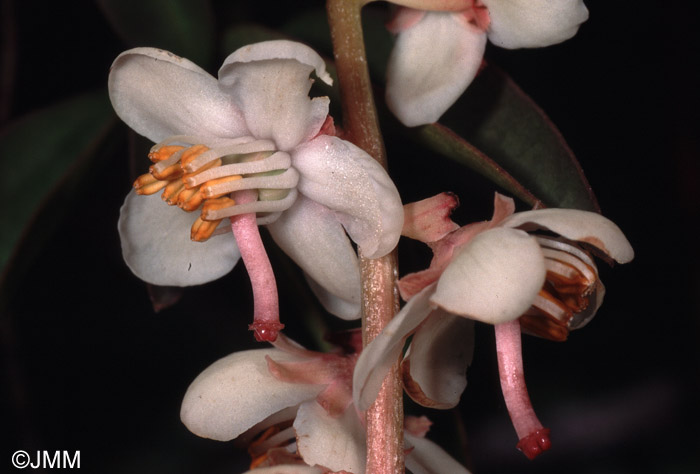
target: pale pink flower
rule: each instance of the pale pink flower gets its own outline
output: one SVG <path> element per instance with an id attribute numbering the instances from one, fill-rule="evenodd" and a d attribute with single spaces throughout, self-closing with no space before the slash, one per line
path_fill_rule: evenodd
<path id="1" fill-rule="evenodd" d="M 217 361 L 200 374 L 189 387 L 182 403 L 181 419 L 191 432 L 203 437 L 223 441 L 235 440 L 248 446 L 255 465 L 267 466 L 279 460 L 286 464 L 260 472 L 281 473 L 332 472 L 365 473 L 366 442 L 363 418 L 353 405 L 351 385 L 353 370 L 361 344 L 359 332 L 353 332 L 343 351 L 320 353 L 307 350 L 280 334 L 273 348 L 238 352 Z M 406 465 L 414 472 L 428 474 L 469 474 L 466 470 L 439 447 L 424 437 L 427 430 L 426 421 L 409 419 L 405 436 L 407 451 Z M 287 466 L 295 462 L 303 462 L 304 466 Z"/>
<path id="2" fill-rule="evenodd" d="M 355 404 L 362 410 L 372 403 L 389 368 L 401 355 L 406 338 L 413 333 L 411 345 L 403 358 L 402 371 L 406 391 L 417 403 L 434 408 L 450 408 L 456 405 L 466 385 L 466 370 L 472 359 L 473 343 L 473 320 L 495 325 L 502 385 L 506 402 L 521 442 L 519 446 L 531 458 L 548 443 L 544 429 L 534 415 L 525 389 L 520 351 L 520 326 L 525 331 L 555 340 L 565 340 L 570 330 L 580 328 L 590 321 L 602 302 L 604 289 L 590 251 L 623 264 L 631 261 L 634 254 L 629 243 L 616 224 L 596 213 L 567 209 L 544 209 L 515 213 L 513 200 L 496 194 L 493 219 L 454 229 L 444 211 L 452 196 L 442 195 L 422 203 L 423 212 L 416 212 L 406 205 L 406 229 L 431 246 L 435 255 L 428 269 L 405 277 L 398 282 L 401 294 L 408 302 L 378 336 L 365 348 L 356 365 L 353 384 Z M 435 208 L 436 218 L 430 219 L 430 207 Z M 432 225 L 421 225 L 422 220 L 435 221 Z M 414 229 L 428 229 L 424 235 Z"/>
<path id="3" fill-rule="evenodd" d="M 393 112 L 406 126 L 414 126 L 435 122 L 458 99 L 475 77 L 481 65 L 487 39 L 496 45 L 508 49 L 542 47 L 562 42 L 575 35 L 579 27 L 588 17 L 588 12 L 582 0 L 464 0 L 459 6 L 453 1 L 442 7 L 439 1 L 422 2 L 418 0 L 394 0 L 393 3 L 410 6 L 415 9 L 400 8 L 389 29 L 398 34 L 396 43 L 390 57 L 387 72 L 386 101 Z M 426 11 L 426 9 L 460 9 L 462 11 Z M 423 3 L 425 10 L 416 9 Z"/>
<path id="4" fill-rule="evenodd" d="M 271 41 L 245 46 L 227 57 L 219 71 L 218 80 L 191 62 L 166 51 L 150 48 L 137 48 L 124 52 L 115 59 L 109 77 L 109 94 L 117 115 L 138 133 L 156 142 L 149 156 L 154 163 L 149 174 L 140 176 L 121 209 L 119 228 L 124 259 L 132 271 L 143 280 L 156 285 L 185 286 L 201 284 L 224 276 L 241 258 L 227 221 L 243 221 L 246 230 L 257 223 L 265 225 L 278 245 L 304 270 L 325 307 L 335 315 L 349 319 L 360 316 L 360 280 L 357 256 L 350 240 L 354 241 L 363 257 L 377 258 L 391 251 L 398 240 L 403 220 L 400 197 L 388 174 L 372 157 L 353 144 L 334 136 L 328 97 L 309 98 L 312 71 L 321 81 L 332 82 L 321 57 L 307 46 L 289 41 Z M 267 258 L 259 245 L 249 267 L 256 267 Z M 271 279 L 269 271 L 261 280 Z M 153 194 L 163 189 L 161 198 Z"/>

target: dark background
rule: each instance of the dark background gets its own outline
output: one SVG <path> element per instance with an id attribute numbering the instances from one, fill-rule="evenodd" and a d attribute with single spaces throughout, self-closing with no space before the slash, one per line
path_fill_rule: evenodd
<path id="1" fill-rule="evenodd" d="M 492 328 L 478 325 L 475 361 L 468 374 L 469 384 L 458 411 L 430 412 L 409 405 L 407 410 L 435 420 L 432 435 L 476 473 L 691 473 L 700 471 L 698 423 L 698 289 L 696 221 L 700 218 L 698 120 L 696 21 L 685 2 L 609 2 L 587 1 L 592 16 L 572 41 L 540 50 L 504 51 L 489 45 L 486 60 L 503 68 L 551 116 L 577 155 L 605 214 L 623 229 L 636 251 L 636 259 L 628 265 L 600 269 L 609 293 L 596 319 L 584 330 L 572 334 L 566 344 L 524 338 L 525 365 L 531 397 L 542 422 L 552 429 L 553 450 L 531 463 L 515 450 L 516 441 L 499 390 Z M 242 265 L 222 280 L 184 291 L 179 304 L 154 314 L 146 287 L 122 263 L 116 225 L 120 206 L 132 180 L 126 127 L 122 128 L 115 143 L 96 161 L 81 184 L 79 199 L 68 202 L 57 230 L 14 283 L 15 288 L 2 317 L 2 356 L 0 472 L 10 468 L 10 455 L 16 450 L 80 450 L 82 472 L 244 472 L 248 458 L 230 444 L 198 439 L 179 422 L 179 403 L 190 381 L 211 362 L 234 351 L 256 346 L 246 328 L 252 316 L 249 285 Z M 12 101 L 2 114 L 3 124 L 83 91 L 105 88 L 111 60 L 130 46 L 122 42 L 93 1 L 3 0 L 3 28 L 13 27 L 16 60 L 14 74 Z M 391 170 L 406 201 L 449 189 L 461 196 L 462 206 L 454 217 L 460 224 L 490 216 L 493 186 L 454 164 L 412 155 L 410 146 L 389 144 Z M 278 27 L 296 9 L 320 5 L 306 0 L 272 8 L 262 2 L 213 2 L 219 25 L 247 19 Z M 283 315 L 293 336 L 310 346 L 313 342 L 294 321 L 298 302 L 297 271 L 275 254 Z M 426 250 L 418 257 L 408 256 L 402 274 L 430 259 Z M 462 449 L 454 432 L 466 431 L 467 449 Z M 444 172 L 446 181 L 430 182 L 425 178 Z"/>

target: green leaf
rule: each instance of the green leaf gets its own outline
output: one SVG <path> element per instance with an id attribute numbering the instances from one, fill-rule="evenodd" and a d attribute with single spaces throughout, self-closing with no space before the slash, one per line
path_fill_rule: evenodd
<path id="1" fill-rule="evenodd" d="M 494 161 L 468 142 L 448 128 L 436 123 L 412 129 L 411 137 L 431 149 L 472 169 L 513 195 L 531 206 L 541 206 L 541 202 L 531 193 Z"/>
<path id="2" fill-rule="evenodd" d="M 116 122 L 107 94 L 102 91 L 98 93 L 90 93 L 45 109 L 10 124 L 0 135 L 0 188 L 3 194 L 0 200 L 0 268 L 4 277 L 7 263 L 26 229 L 42 205 L 46 203 L 48 195 L 68 176 L 75 174 L 81 157 L 85 156 Z"/>
<path id="3" fill-rule="evenodd" d="M 598 210 L 597 201 L 574 155 L 559 132 L 546 115 L 509 77 L 495 67 L 486 67 L 458 102 L 445 115 L 439 123 L 409 130 L 408 136 L 446 157 L 469 167 L 530 205 L 541 203 L 547 206 Z M 385 18 L 382 10 L 365 8 L 363 12 L 363 26 L 369 67 L 373 80 L 384 82 L 387 60 L 394 42 L 384 25 Z M 313 10 L 302 14 L 289 21 L 283 29 L 289 34 L 325 51 L 330 47 L 330 39 L 323 11 Z M 384 115 L 385 109 L 381 95 L 377 95 L 377 106 Z"/>
<path id="4" fill-rule="evenodd" d="M 214 22 L 210 3 L 206 0 L 97 0 L 112 27 L 130 47 L 147 46 L 165 49 L 190 60 L 203 67 L 209 66 L 214 58 Z"/>
<path id="5" fill-rule="evenodd" d="M 477 77 L 467 91 L 441 119 L 440 123 L 449 127 L 507 171 L 519 182 L 548 207 L 560 207 L 599 211 L 597 201 L 576 158 L 559 131 L 547 116 L 505 73 L 489 65 Z"/>

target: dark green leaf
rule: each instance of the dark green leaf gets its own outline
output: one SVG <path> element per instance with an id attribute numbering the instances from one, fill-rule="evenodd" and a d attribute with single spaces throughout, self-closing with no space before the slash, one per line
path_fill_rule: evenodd
<path id="1" fill-rule="evenodd" d="M 12 123 L 0 135 L 0 188 L 3 194 L 0 200 L 0 266 L 3 270 L 27 226 L 52 190 L 68 175 L 76 172 L 77 163 L 114 124 L 115 120 L 106 92 L 88 94 L 48 108 Z"/>
<path id="2" fill-rule="evenodd" d="M 432 150 L 467 166 L 482 175 L 514 196 L 533 207 L 542 205 L 538 199 L 496 163 L 478 149 L 446 127 L 439 124 L 430 124 L 415 129 L 416 134 L 410 135 Z"/>
<path id="3" fill-rule="evenodd" d="M 575 208 L 594 211 L 599 210 L 596 199 L 573 153 L 558 130 L 543 111 L 507 76 L 495 67 L 489 66 L 484 69 L 462 97 L 439 121 L 453 130 L 506 170 L 519 182 L 548 207 Z"/>
<path id="4" fill-rule="evenodd" d="M 161 48 L 186 58 L 204 67 L 211 65 L 214 55 L 214 25 L 213 16 L 209 1 L 203 0 L 97 0 L 116 33 L 131 47 L 144 46 Z"/>
<path id="5" fill-rule="evenodd" d="M 468 166 L 530 205 L 535 205 L 539 200 L 547 206 L 564 207 L 598 210 L 597 202 L 574 155 L 559 132 L 546 115 L 512 80 L 496 68 L 486 67 L 465 94 L 440 121 L 441 125 L 429 125 L 412 131 L 409 135 L 440 154 Z M 379 82 L 384 80 L 387 60 L 393 45 L 393 39 L 384 26 L 384 11 L 377 9 L 366 8 L 363 12 L 363 24 L 369 68 L 373 79 Z M 330 36 L 325 25 L 324 12 L 316 10 L 300 14 L 285 26 L 286 32 L 324 51 L 330 49 Z M 381 97 L 377 97 L 378 107 L 384 109 Z"/>

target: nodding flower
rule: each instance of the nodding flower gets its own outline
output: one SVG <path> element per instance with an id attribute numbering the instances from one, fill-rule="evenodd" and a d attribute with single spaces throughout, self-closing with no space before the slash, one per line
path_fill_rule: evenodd
<path id="1" fill-rule="evenodd" d="M 320 300 L 331 313 L 348 320 L 360 316 L 360 279 L 356 253 L 350 240 L 354 240 L 361 255 L 372 259 L 392 251 L 401 233 L 403 211 L 399 194 L 385 170 L 366 152 L 335 135 L 327 97 L 309 98 L 312 73 L 327 84 L 332 82 L 321 57 L 307 46 L 289 41 L 271 41 L 245 46 L 227 57 L 218 73 L 218 80 L 191 62 L 166 51 L 141 47 L 121 53 L 114 62 L 109 77 L 110 98 L 117 114 L 129 127 L 156 143 L 148 155 L 153 164 L 135 183 L 121 210 L 119 228 L 125 262 L 138 277 L 157 286 L 187 286 L 208 282 L 227 274 L 242 256 L 251 277 L 256 306 L 252 327 L 258 340 L 274 340 L 280 328 L 275 280 L 256 226 L 265 225 L 278 245 L 304 270 Z"/>
<path id="2" fill-rule="evenodd" d="M 352 402 L 352 374 L 361 346 L 360 330 L 344 333 L 338 339 L 339 347 L 331 353 L 320 353 L 305 349 L 281 334 L 273 344 L 274 348 L 250 350 L 232 354 L 214 363 L 197 376 L 186 392 L 181 406 L 181 419 L 190 431 L 199 436 L 222 441 L 233 441 L 249 449 L 252 473 L 342 473 L 365 474 L 366 440 L 363 414 L 357 411 Z M 433 442 L 424 437 L 431 423 L 425 418 L 406 417 L 405 425 L 406 465 L 412 472 L 469 474 L 467 470 Z"/>
<path id="3" fill-rule="evenodd" d="M 587 20 L 589 12 L 581 0 L 390 0 L 394 3 L 412 8 L 400 8 L 388 28 L 398 35 L 387 66 L 386 100 L 389 107 L 399 120 L 407 126 L 415 126 L 435 122 L 463 93 L 475 77 L 481 67 L 487 40 L 498 46 L 509 49 L 541 47 L 560 43 L 575 35 L 581 23 Z"/>
<path id="4" fill-rule="evenodd" d="M 596 213 L 569 209 L 544 209 L 514 213 L 514 200 L 496 194 L 493 219 L 460 227 L 449 220 L 449 212 L 458 204 L 455 197 L 446 193 L 421 202 L 407 205 L 404 234 L 428 243 L 434 254 L 429 268 L 406 276 L 399 281 L 399 289 L 407 304 L 376 338 L 366 347 L 357 363 L 354 376 L 354 401 L 360 409 L 367 407 L 375 398 L 387 370 L 401 355 L 407 336 L 414 335 L 402 363 L 403 387 L 416 402 L 428 407 L 449 408 L 456 406 L 466 385 L 466 370 L 473 357 L 473 320 L 495 325 L 499 370 L 504 398 L 519 439 L 518 446 L 530 459 L 550 447 L 549 432 L 536 417 L 525 386 L 521 350 L 521 330 L 557 341 L 565 340 L 570 330 L 582 327 L 592 319 L 602 302 L 604 290 L 591 254 L 598 254 L 606 260 L 627 263 L 633 259 L 634 251 L 616 224 Z"/>

